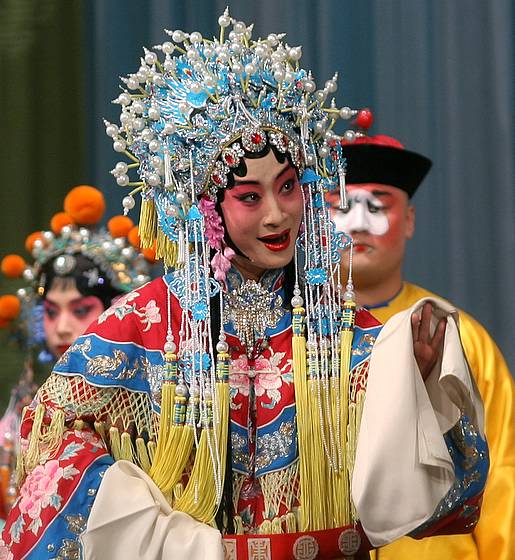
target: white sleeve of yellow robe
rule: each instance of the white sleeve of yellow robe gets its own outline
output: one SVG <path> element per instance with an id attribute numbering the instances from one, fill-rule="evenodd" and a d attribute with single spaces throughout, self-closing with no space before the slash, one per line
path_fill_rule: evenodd
<path id="1" fill-rule="evenodd" d="M 377 547 L 391 542 L 413 530 L 429 519 L 454 481 L 454 468 L 443 435 L 456 424 L 463 411 L 483 435 L 483 405 L 463 352 L 459 335 L 457 310 L 449 304 L 435 298 L 424 298 L 410 308 L 393 316 L 382 329 L 375 343 L 371 356 L 366 395 L 358 441 L 352 484 L 352 496 L 362 525 L 371 543 Z M 448 316 L 442 357 L 424 383 L 414 357 L 411 318 L 428 301 L 433 304 L 432 331 L 441 317 Z"/>
<path id="2" fill-rule="evenodd" d="M 150 477 L 135 465 L 127 461 L 118 461 L 107 469 L 92 508 L 88 521 L 86 530 L 81 537 L 84 560 L 162 560 L 188 559 L 195 560 L 223 560 L 224 556 L 221 535 L 219 531 L 205 524 L 198 522 L 185 513 L 172 510 L 159 489 Z"/>

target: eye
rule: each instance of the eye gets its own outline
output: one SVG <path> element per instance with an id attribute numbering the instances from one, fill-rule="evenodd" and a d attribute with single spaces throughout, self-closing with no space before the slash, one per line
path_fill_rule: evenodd
<path id="1" fill-rule="evenodd" d="M 56 318 L 58 314 L 57 310 L 53 309 L 55 308 L 47 307 L 45 306 L 44 310 L 45 314 L 48 318 L 52 320 Z"/>
<path id="2" fill-rule="evenodd" d="M 291 180 L 286 181 L 281 188 L 282 191 L 285 192 L 289 192 L 293 191 L 296 185 L 296 181 L 293 179 L 289 179 Z"/>
<path id="3" fill-rule="evenodd" d="M 382 205 L 377 205 L 372 202 L 369 199 L 367 202 L 368 211 L 373 214 L 381 211 L 385 209 L 384 208 Z"/>
<path id="4" fill-rule="evenodd" d="M 239 201 L 249 203 L 254 203 L 259 201 L 260 197 L 258 193 L 254 192 L 250 192 L 239 196 L 237 198 Z"/>
<path id="5" fill-rule="evenodd" d="M 345 208 L 340 208 L 338 204 L 333 205 L 333 208 L 336 212 L 344 214 L 348 214 L 351 209 L 353 205 L 353 201 L 352 199 L 347 201 L 347 207 Z"/>
<path id="6" fill-rule="evenodd" d="M 74 309 L 73 313 L 76 317 L 80 319 L 86 317 L 92 310 L 92 306 L 82 306 Z"/>

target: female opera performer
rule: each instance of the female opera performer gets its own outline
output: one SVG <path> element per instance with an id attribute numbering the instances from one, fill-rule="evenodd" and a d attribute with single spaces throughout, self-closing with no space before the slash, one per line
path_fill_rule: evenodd
<path id="1" fill-rule="evenodd" d="M 139 229 L 142 247 L 155 247 L 167 274 L 117 300 L 63 355 L 25 415 L 22 425 L 21 494 L 3 531 L 3 558 L 57 558 L 70 557 L 124 559 L 322 559 L 367 557 L 369 549 L 407 534 L 418 538 L 437 533 L 470 531 L 477 517 L 488 464 L 488 453 L 482 430 L 482 406 L 462 354 L 455 318 L 443 302 L 423 303 L 385 328 L 355 305 L 351 275 L 342 281 L 338 276 L 340 251 L 351 239 L 335 230 L 323 198 L 328 189 L 339 189 L 345 201 L 344 166 L 339 137 L 332 131 L 336 118 L 352 116 L 350 108 L 339 109 L 328 98 L 336 88 L 336 77 L 317 90 L 311 74 L 300 67 L 301 48 L 283 44 L 281 34 L 254 41 L 251 27 L 232 19 L 226 11 L 220 18 L 220 37 L 210 41 L 197 32 L 170 31 L 171 40 L 145 52 L 138 70 L 124 79 L 125 89 L 115 101 L 121 105 L 120 125 L 105 123 L 115 150 L 130 158 L 113 169 L 118 184 L 132 189 L 122 202 L 128 212 L 138 191 L 143 196 Z"/>

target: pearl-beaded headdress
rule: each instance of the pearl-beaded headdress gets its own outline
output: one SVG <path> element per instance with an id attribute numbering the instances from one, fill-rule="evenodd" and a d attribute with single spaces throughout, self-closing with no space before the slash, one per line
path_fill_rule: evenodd
<path id="1" fill-rule="evenodd" d="M 339 110 L 331 96 L 337 89 L 336 74 L 318 91 L 310 73 L 300 67 L 301 47 L 290 47 L 282 41 L 284 34 L 271 34 L 265 39 L 252 40 L 252 27 L 231 18 L 227 10 L 219 19 L 220 37 L 212 40 L 204 38 L 199 32 L 167 31 L 172 40 L 156 46 L 151 50 L 145 49 L 139 69 L 123 79 L 124 91 L 113 101 L 121 106 L 120 126 L 105 121 L 107 135 L 112 137 L 114 150 L 128 156 L 130 163 L 120 161 L 112 171 L 119 185 L 134 187 L 122 202 L 126 213 L 135 206 L 133 195 L 140 190 L 143 200 L 140 229 L 143 246 L 152 247 L 157 238 L 157 257 L 163 257 L 166 266 L 184 265 L 183 244 L 193 241 L 186 236 L 186 222 L 203 218 L 197 203 L 201 197 L 215 198 L 217 189 L 226 187 L 227 175 L 245 154 L 260 151 L 267 142 L 288 155 L 305 182 L 318 181 L 326 190 L 344 182 L 344 161 L 341 155 L 339 137 L 332 131 L 337 118 L 349 119 L 356 113 L 347 106 Z M 138 172 L 138 180 L 129 179 L 132 168 Z M 347 131 L 348 140 L 355 133 Z M 232 24 L 232 30 L 224 37 Z"/>
<path id="2" fill-rule="evenodd" d="M 287 156 L 298 172 L 304 201 L 303 225 L 295 246 L 296 275 L 292 301 L 293 358 L 296 380 L 296 399 L 300 404 L 308 401 L 305 372 L 327 392 L 331 377 L 339 388 L 339 351 L 341 339 L 344 371 L 348 366 L 354 321 L 353 285 L 350 276 L 343 291 L 339 277 L 341 252 L 350 242 L 349 236 L 335 230 L 325 200 L 326 191 L 338 188 L 345 205 L 345 162 L 341 150 L 342 139 L 332 131 L 338 118 L 350 119 L 358 113 L 347 107 L 339 109 L 331 95 L 337 90 L 336 74 L 318 91 L 310 72 L 300 68 L 301 47 L 289 47 L 280 35 L 271 34 L 265 39 L 252 40 L 252 26 L 233 19 L 226 10 L 219 20 L 220 38 L 206 39 L 199 32 L 167 31 L 172 40 L 145 51 L 137 71 L 122 79 L 124 91 L 113 101 L 121 106 L 120 126 L 106 121 L 106 134 L 112 138 L 114 150 L 125 155 L 131 162 L 120 161 L 112 171 L 118 184 L 132 189 L 122 202 L 126 214 L 135 206 L 133 195 L 140 192 L 142 199 L 139 229 L 142 247 L 155 247 L 156 254 L 173 273 L 169 278 L 168 305 L 168 329 L 164 349 L 167 372 L 162 389 L 161 436 L 150 473 L 162 488 L 168 488 L 166 463 L 170 453 L 176 453 L 176 444 L 167 417 L 174 410 L 174 427 L 185 426 L 185 410 L 199 410 L 196 428 L 203 428 L 216 489 L 210 499 L 215 512 L 221 498 L 228 416 L 227 385 L 230 358 L 224 330 L 225 304 L 221 296 L 221 330 L 218 343 L 213 349 L 211 327 L 211 304 L 229 268 L 232 250 L 224 245 L 222 221 L 215 208 L 217 191 L 228 186 L 228 178 L 244 156 L 253 157 L 268 145 Z M 323 433 L 323 451 L 331 467 L 341 472 L 344 452 L 339 427 Z M 174 340 L 171 324 L 171 291 L 182 309 L 179 340 Z M 201 471 L 192 476 L 191 509 L 199 502 L 195 488 L 204 485 Z M 319 402 L 322 413 L 340 419 L 340 400 L 337 396 L 334 415 L 326 406 L 329 398 Z M 310 406 L 297 416 L 299 427 L 310 424 Z M 195 463 L 204 461 L 201 438 Z M 347 130 L 344 139 L 351 142 L 356 133 Z M 210 272 L 210 248 L 216 252 L 211 264 L 215 276 Z M 301 481 L 316 478 L 301 473 Z M 309 369 L 306 364 L 306 339 L 309 357 Z M 128 177 L 135 170 L 139 178 Z"/>

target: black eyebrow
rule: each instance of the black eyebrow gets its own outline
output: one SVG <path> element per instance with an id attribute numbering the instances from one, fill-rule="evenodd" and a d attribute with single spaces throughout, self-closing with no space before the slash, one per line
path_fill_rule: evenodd
<path id="1" fill-rule="evenodd" d="M 234 182 L 234 186 L 243 185 L 258 185 L 262 184 L 258 181 L 248 180 L 239 180 L 235 179 Z M 273 182 L 277 182 L 285 173 L 291 169 L 294 169 L 292 165 L 288 165 L 279 172 L 275 178 Z"/>
<path id="2" fill-rule="evenodd" d="M 378 190 L 374 190 L 370 192 L 375 196 L 393 196 L 391 192 Z"/>

